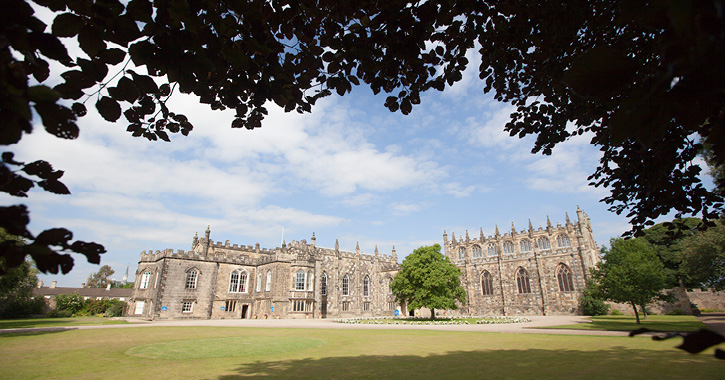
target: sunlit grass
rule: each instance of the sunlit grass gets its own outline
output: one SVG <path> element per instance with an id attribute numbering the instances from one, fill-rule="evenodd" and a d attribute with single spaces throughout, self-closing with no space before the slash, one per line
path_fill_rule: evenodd
<path id="1" fill-rule="evenodd" d="M 673 348 L 682 342 L 680 338 L 659 342 L 643 337 L 618 337 L 518 334 L 427 330 L 309 329 L 239 328 L 235 327 L 128 327 L 119 329 L 98 329 L 0 334 L 0 374 L 9 379 L 132 379 L 143 377 L 158 379 L 230 379 L 253 378 L 286 379 L 328 378 L 347 379 L 425 379 L 429 378 L 494 379 L 570 378 L 603 379 L 647 378 L 668 379 L 697 378 L 721 378 L 725 363 L 712 357 L 712 349 L 695 356 Z"/>
<path id="2" fill-rule="evenodd" d="M 646 320 L 640 315 L 640 324 L 637 324 L 635 316 L 618 315 L 620 316 L 596 316 L 592 317 L 592 322 L 588 322 L 569 325 L 542 327 L 539 328 L 562 329 L 595 330 L 618 331 L 630 331 L 643 328 L 659 331 L 679 331 L 683 332 L 694 331 L 707 327 L 695 317 L 686 315 L 649 315 Z"/>
<path id="3" fill-rule="evenodd" d="M 128 324 L 128 322 L 121 320 L 117 320 L 101 317 L 74 317 L 72 318 L 49 318 L 27 319 L 0 320 L 0 329 L 30 328 L 47 327 L 71 326 L 94 325 L 103 325 Z"/>

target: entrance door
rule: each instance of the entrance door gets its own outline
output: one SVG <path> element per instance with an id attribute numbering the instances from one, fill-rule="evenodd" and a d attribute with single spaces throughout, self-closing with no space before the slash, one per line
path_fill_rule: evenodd
<path id="1" fill-rule="evenodd" d="M 321 313 L 321 318 L 326 318 L 327 310 L 327 304 L 326 300 L 323 300 L 321 303 L 320 309 Z"/>
<path id="2" fill-rule="evenodd" d="M 249 306 L 249 305 L 244 304 L 246 305 L 242 305 L 241 318 L 243 319 L 247 318 L 247 314 Z"/>

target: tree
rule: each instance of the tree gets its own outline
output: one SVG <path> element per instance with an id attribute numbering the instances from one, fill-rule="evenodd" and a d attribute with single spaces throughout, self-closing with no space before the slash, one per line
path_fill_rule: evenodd
<path id="1" fill-rule="evenodd" d="M 420 247 L 404 259 L 400 270 L 395 277 L 391 285 L 391 289 L 398 302 L 403 302 L 412 310 L 424 307 L 429 308 L 431 312 L 431 319 L 435 319 L 435 309 L 443 309 L 454 310 L 458 309 L 456 302 L 465 302 L 466 294 L 460 283 L 461 271 L 442 254 L 440 245 L 436 244 L 432 246 Z"/>
<path id="2" fill-rule="evenodd" d="M 579 307 L 582 314 L 590 316 L 605 315 L 609 312 L 609 306 L 605 303 L 603 299 L 599 297 L 596 289 L 595 288 L 596 284 L 591 281 L 589 281 L 579 298 Z"/>
<path id="3" fill-rule="evenodd" d="M 725 222 L 721 221 L 714 227 L 702 232 L 698 232 L 689 239 L 681 244 L 684 258 L 683 263 L 683 270 L 691 280 L 691 282 L 700 286 L 704 285 L 719 290 L 725 290 Z"/>
<path id="4" fill-rule="evenodd" d="M 534 5 L 525 0 L 457 1 L 438 2 L 322 0 L 177 1 L 121 0 L 33 0 L 36 7 L 56 12 L 50 27 L 37 18 L 27 0 L 5 0 L 0 23 L 0 99 L 1 145 L 13 145 L 32 130 L 32 115 L 38 114 L 46 131 L 60 138 L 74 139 L 80 132 L 76 122 L 92 103 L 104 119 L 115 123 L 123 116 L 132 136 L 170 141 L 169 133 L 189 134 L 193 127 L 187 117 L 169 109 L 165 103 L 174 92 L 192 93 L 213 109 L 235 109 L 232 128 L 259 128 L 272 102 L 287 111 L 310 112 L 316 101 L 335 92 L 342 97 L 358 85 L 369 86 L 374 93 L 386 92 L 385 107 L 408 115 L 427 90 L 442 90 L 463 78 L 471 49 L 478 49 L 483 90 L 517 107 L 505 129 L 513 136 L 537 135 L 532 152 L 550 154 L 555 146 L 573 136 L 588 133 L 604 153 L 599 166 L 590 178 L 593 185 L 611 188 L 611 195 L 603 199 L 615 213 L 627 212 L 636 234 L 655 219 L 674 210 L 677 215 L 697 215 L 708 221 L 723 212 L 723 197 L 701 185 L 699 167 L 691 163 L 706 142 L 711 148 L 713 166 L 725 164 L 725 73 L 725 27 L 722 0 L 655 1 L 595 0 L 586 2 L 543 0 Z M 96 264 L 105 250 L 100 244 L 72 241 L 72 232 L 59 227 L 35 235 L 28 230 L 29 211 L 23 204 L 0 208 L 0 225 L 29 242 L 21 251 L 2 249 L 9 265 L 18 265 L 30 254 L 42 272 L 68 272 L 73 265 L 72 251 L 83 255 Z M 34 185 L 58 194 L 70 193 L 59 180 L 63 173 L 46 161 L 18 162 L 10 151 L 1 154 L 0 191 L 23 198 Z M 77 40 L 83 54 L 71 57 L 60 38 Z"/>
<path id="5" fill-rule="evenodd" d="M 38 282 L 37 271 L 32 262 L 24 261 L 21 265 L 11 268 L 7 266 L 4 258 L 0 257 L 0 267 L 5 271 L 5 275 L 0 276 L 0 318 L 13 318 L 26 317 L 33 314 L 41 314 L 45 305 L 44 301 L 42 297 L 38 298 L 33 297 L 33 290 Z M 22 245 L 22 239 L 10 235 L 0 228 L 0 242 Z"/>
<path id="6" fill-rule="evenodd" d="M 683 218 L 667 222 L 659 223 L 643 231 L 642 238 L 646 240 L 653 248 L 657 256 L 664 266 L 664 269 L 668 279 L 668 287 L 675 287 L 681 284 L 689 287 L 698 286 L 696 282 L 692 282 L 687 272 L 682 265 L 684 258 L 683 247 L 687 246 L 701 226 L 701 220 L 694 218 Z"/>
<path id="7" fill-rule="evenodd" d="M 90 275 L 88 281 L 87 286 L 93 288 L 99 288 L 106 287 L 112 276 L 115 272 L 110 266 L 104 264 L 99 270 L 99 271 Z"/>
<path id="8" fill-rule="evenodd" d="M 667 284 L 663 266 L 650 245 L 641 239 L 626 239 L 618 238 L 610 240 L 612 248 L 603 247 L 604 257 L 602 263 L 598 263 L 596 268 L 592 268 L 592 278 L 597 295 L 614 302 L 629 303 L 633 308 L 638 325 L 640 320 L 637 308 L 638 304 L 644 309 L 647 304 L 657 297 L 668 298 L 661 291 Z"/>

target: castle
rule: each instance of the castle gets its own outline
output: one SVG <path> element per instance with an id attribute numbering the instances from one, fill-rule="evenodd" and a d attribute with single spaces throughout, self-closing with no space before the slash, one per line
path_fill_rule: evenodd
<path id="1" fill-rule="evenodd" d="M 211 241 L 208 226 L 203 237 L 194 236 L 190 251 L 145 251 L 141 253 L 129 315 L 151 319 L 301 318 L 374 317 L 413 313 L 397 303 L 390 289 L 390 284 L 400 267 L 394 246 L 390 255 L 380 254 L 377 245 L 373 254 L 363 254 L 357 245 L 354 252 L 340 250 L 337 240 L 334 249 L 317 247 L 314 232 L 309 243 L 304 240 L 292 242 L 273 249 L 260 249 L 259 244 L 243 246 Z M 590 221 L 586 214 L 577 208 L 577 222 L 572 224 L 567 214 L 565 225 L 553 227 L 548 218 L 546 228 L 533 229 L 530 221 L 528 230 L 517 232 L 512 225 L 511 232 L 501 235 L 496 227 L 495 235 L 471 239 L 467 234 L 457 240 L 453 232 L 450 241 L 444 230 L 443 239 L 445 255 L 462 270 L 461 282 L 467 293 L 466 303 L 453 313 L 466 315 L 505 314 L 577 314 L 577 300 L 586 282 L 588 269 L 600 261 L 598 249 L 594 241 Z"/>

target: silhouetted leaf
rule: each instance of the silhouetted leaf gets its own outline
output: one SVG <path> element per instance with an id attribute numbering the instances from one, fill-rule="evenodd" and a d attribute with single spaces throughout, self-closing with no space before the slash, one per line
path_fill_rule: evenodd
<path id="1" fill-rule="evenodd" d="M 89 26 L 84 26 L 78 34 L 78 41 L 81 48 L 89 57 L 93 58 L 97 56 L 102 50 L 106 49 L 106 44 L 103 39 L 99 36 L 97 31 L 93 28 Z"/>
<path id="2" fill-rule="evenodd" d="M 73 37 L 78 34 L 84 23 L 82 18 L 74 14 L 70 13 L 63 13 L 56 16 L 53 22 L 52 26 L 52 30 L 53 34 L 59 37 Z"/>
<path id="3" fill-rule="evenodd" d="M 38 182 L 38 185 L 45 190 L 53 193 L 60 194 L 70 194 L 69 190 L 64 184 L 59 181 L 55 180 L 46 180 Z"/>
<path id="4" fill-rule="evenodd" d="M 101 116 L 107 121 L 114 122 L 120 118 L 121 114 L 121 108 L 117 101 L 109 97 L 103 96 L 96 103 L 96 107 Z"/>

